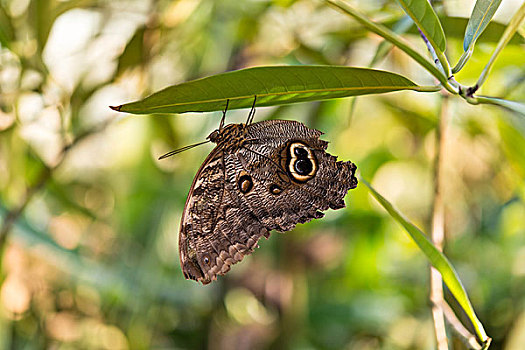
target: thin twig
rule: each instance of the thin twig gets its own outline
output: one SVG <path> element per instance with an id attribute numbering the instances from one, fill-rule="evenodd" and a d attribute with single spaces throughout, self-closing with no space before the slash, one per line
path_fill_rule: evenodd
<path id="1" fill-rule="evenodd" d="M 445 210 L 442 196 L 443 162 L 446 129 L 448 121 L 448 98 L 444 95 L 441 102 L 440 121 L 436 137 L 436 152 L 434 168 L 434 197 L 432 219 L 431 239 L 436 248 L 442 251 L 444 242 Z M 437 346 L 437 350 L 448 350 L 448 344 L 444 317 L 442 309 L 439 306 L 443 304 L 444 296 L 443 298 L 442 278 L 439 272 L 431 266 L 430 269 L 430 299 L 433 305 L 432 310 Z"/>
<path id="2" fill-rule="evenodd" d="M 446 90 L 454 94 L 458 93 L 456 88 L 449 83 L 447 79 L 448 77 L 431 62 L 420 54 L 400 36 L 388 28 L 380 24 L 374 22 L 356 10 L 345 1 L 341 0 L 326 0 L 324 1 L 351 16 L 366 28 L 372 32 L 376 33 L 396 46 L 412 58 L 438 80 Z"/>

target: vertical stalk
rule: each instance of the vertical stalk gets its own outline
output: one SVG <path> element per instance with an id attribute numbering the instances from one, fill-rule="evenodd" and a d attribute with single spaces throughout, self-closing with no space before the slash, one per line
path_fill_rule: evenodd
<path id="1" fill-rule="evenodd" d="M 436 151 L 434 167 L 434 196 L 432 216 L 432 222 L 431 239 L 436 248 L 442 251 L 444 242 L 445 210 L 442 195 L 442 184 L 443 160 L 446 130 L 448 122 L 448 96 L 442 96 L 440 113 L 439 118 L 439 125 L 437 129 L 436 140 Z M 432 312 L 437 345 L 437 350 L 448 350 L 448 345 L 444 315 L 441 306 L 444 302 L 441 274 L 437 270 L 431 266 L 430 269 L 430 299 L 432 303 Z"/>

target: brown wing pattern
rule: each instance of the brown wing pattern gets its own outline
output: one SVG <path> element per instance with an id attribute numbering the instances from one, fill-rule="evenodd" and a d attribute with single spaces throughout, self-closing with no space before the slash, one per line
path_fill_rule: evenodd
<path id="1" fill-rule="evenodd" d="M 179 245 L 181 264 L 185 277 L 207 284 L 229 271 L 230 267 L 252 252 L 262 236 L 268 237 L 270 230 L 287 231 L 293 229 L 297 223 L 303 223 L 324 216 L 321 212 L 329 208 L 336 209 L 344 207 L 344 197 L 348 190 L 356 187 L 355 166 L 352 162 L 338 162 L 337 158 L 325 152 L 328 143 L 319 139 L 322 133 L 293 121 L 264 121 L 247 126 L 246 142 L 242 148 L 231 147 L 227 144 L 219 144 L 210 154 L 195 177 L 185 208 L 180 230 Z M 287 166 L 287 151 L 292 142 L 298 142 L 310 151 L 317 167 L 314 175 L 306 181 L 297 181 Z"/>
<path id="2" fill-rule="evenodd" d="M 355 175 L 356 166 L 351 162 L 345 162 L 337 161 L 337 157 L 331 155 L 324 151 L 329 143 L 318 138 L 323 134 L 317 130 L 308 128 L 302 123 L 291 121 L 265 121 L 251 125 L 248 129 L 247 139 L 255 140 L 238 152 L 237 156 L 247 169 L 254 179 L 254 187 L 256 195 L 246 198 L 251 200 L 251 206 L 258 208 L 267 208 L 267 212 L 257 216 L 269 230 L 287 231 L 293 229 L 297 223 L 303 223 L 324 216 L 321 212 L 329 208 L 336 209 L 344 207 L 344 197 L 349 190 L 357 186 Z M 317 162 L 318 170 L 310 180 L 300 183 L 292 180 L 290 174 L 286 171 L 283 158 L 287 146 L 293 141 L 297 141 L 306 145 L 311 149 Z M 280 187 L 282 191 L 278 193 L 273 193 L 269 190 L 275 185 Z"/>
<path id="3" fill-rule="evenodd" d="M 181 223 L 179 238 L 179 250 L 182 269 L 186 278 L 193 279 L 205 284 L 215 280 L 217 275 L 222 275 L 229 271 L 231 265 L 242 260 L 244 256 L 252 252 L 260 236 L 268 232 L 240 197 L 227 179 L 225 169 L 225 153 L 217 147 L 206 160 L 196 176 L 187 200 Z"/>

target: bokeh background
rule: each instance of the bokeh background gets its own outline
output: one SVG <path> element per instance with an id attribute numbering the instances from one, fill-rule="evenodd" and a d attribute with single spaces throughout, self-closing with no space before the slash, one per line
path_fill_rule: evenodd
<path id="1" fill-rule="evenodd" d="M 327 212 L 326 217 L 260 241 L 260 248 L 216 282 L 204 287 L 183 278 L 178 261 L 178 225 L 192 178 L 212 146 L 207 145 L 159 162 L 156 157 L 172 149 L 202 140 L 219 125 L 220 113 L 138 116 L 113 113 L 108 106 L 136 100 L 169 85 L 229 70 L 258 65 L 291 64 L 330 64 L 368 66 L 382 40 L 318 0 L 181 0 L 177 1 L 85 0 L 0 0 L 0 197 L 1 231 L 0 348 L 27 349 L 266 349 L 431 349 L 435 347 L 429 290 L 429 267 L 425 258 L 400 227 L 371 198 L 363 185 L 348 193 L 346 209 Z M 361 174 L 423 230 L 429 232 L 432 211 L 436 130 L 443 105 L 448 119 L 443 153 L 446 230 L 445 252 L 455 266 L 496 349 L 522 349 L 525 341 L 525 130 L 518 117 L 493 106 L 472 106 L 459 99 L 412 92 L 359 97 L 352 114 L 352 98 L 258 109 L 255 119 L 294 119 L 323 131 L 331 153 L 356 163 Z M 525 101 L 524 37 L 505 48 L 481 93 Z M 395 48 L 375 67 L 398 72 L 421 84 L 434 84 L 430 76 Z M 463 84 L 473 84 L 494 49 L 499 33 L 489 33 L 481 39 L 468 66 L 457 77 Z M 403 14 L 395 1 L 354 1 L 353 5 L 377 21 L 397 21 Z M 447 0 L 434 3 L 437 10 L 449 16 L 469 17 L 474 1 Z M 448 21 L 448 55 L 453 64 L 460 56 L 464 26 Z M 505 24 L 521 4 L 521 0 L 503 2 L 494 20 Z M 227 122 L 244 122 L 247 110 L 228 112 Z M 407 38 L 424 53 L 425 47 L 418 36 L 407 34 Z M 453 349 L 465 348 L 449 328 Z"/>

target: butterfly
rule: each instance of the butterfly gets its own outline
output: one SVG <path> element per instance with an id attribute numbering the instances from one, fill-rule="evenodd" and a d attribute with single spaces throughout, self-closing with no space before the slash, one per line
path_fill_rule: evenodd
<path id="1" fill-rule="evenodd" d="M 170 152 L 160 157 L 162 159 L 210 141 L 216 145 L 199 169 L 194 179 L 184 208 L 180 225 L 179 240 L 180 264 L 185 277 L 206 284 L 227 273 L 233 264 L 239 262 L 247 255 L 252 253 L 261 237 L 268 238 L 272 230 L 283 232 L 291 230 L 299 223 L 303 223 L 325 216 L 322 212 L 328 209 L 339 209 L 345 207 L 344 197 L 349 190 L 355 188 L 358 182 L 355 176 L 356 165 L 349 161 L 343 162 L 326 152 L 328 142 L 319 139 L 322 133 L 299 122 L 290 120 L 272 120 L 253 122 L 255 111 L 255 98 L 246 123 L 224 125 L 228 100 L 218 129 L 212 132 L 205 141 Z"/>

